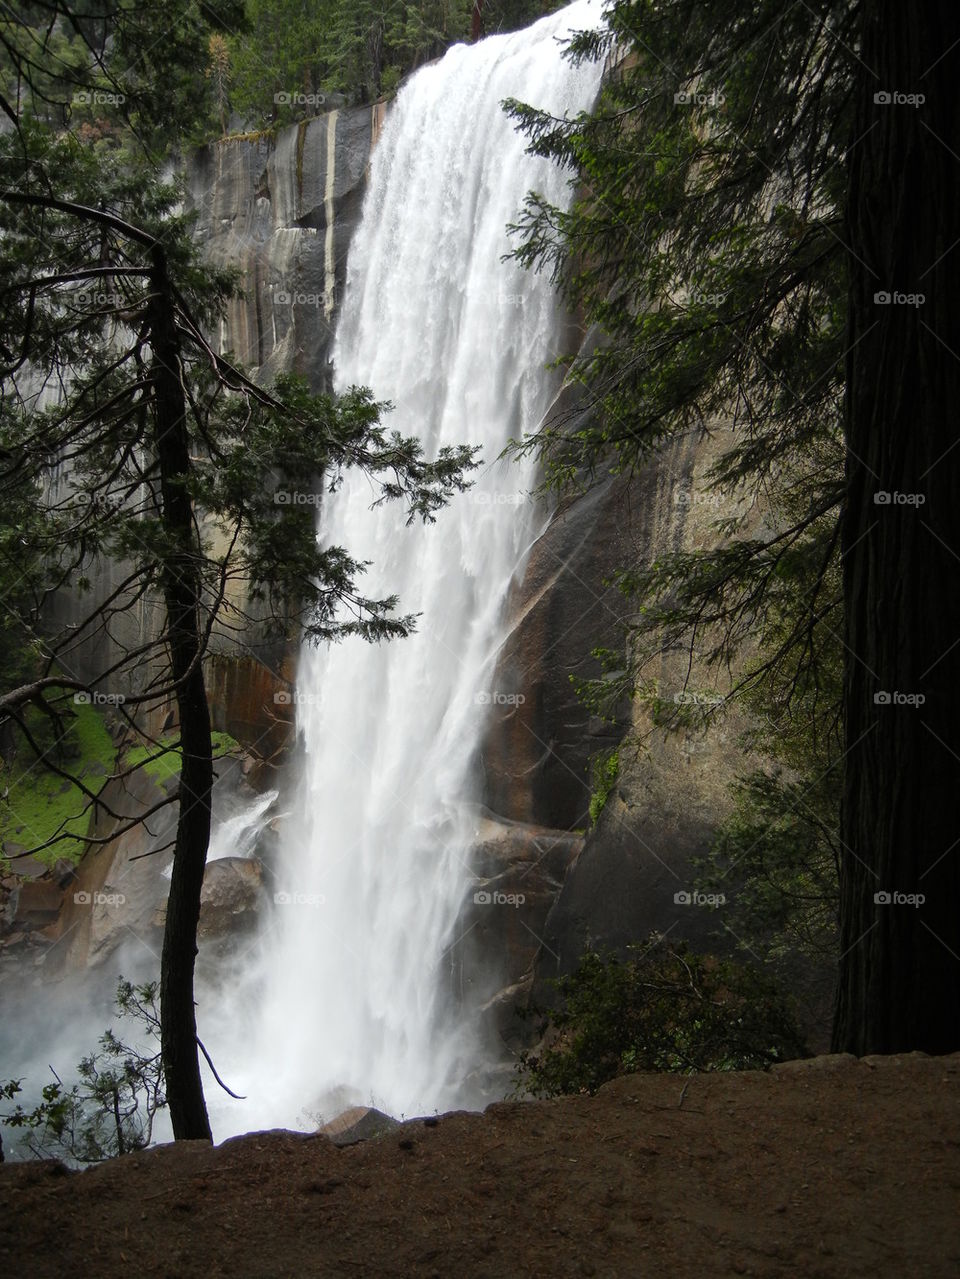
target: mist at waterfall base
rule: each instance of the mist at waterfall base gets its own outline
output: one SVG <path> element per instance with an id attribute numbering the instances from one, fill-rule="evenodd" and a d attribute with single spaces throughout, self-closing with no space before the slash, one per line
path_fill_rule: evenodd
<path id="1" fill-rule="evenodd" d="M 596 64 L 573 68 L 561 52 L 568 32 L 597 24 L 600 6 L 583 0 L 521 32 L 455 48 L 410 79 L 391 107 L 374 156 L 360 225 L 352 242 L 334 355 L 336 386 L 367 385 L 395 406 L 386 425 L 421 439 L 428 457 L 445 445 L 480 444 L 483 464 L 470 491 L 456 496 L 433 525 L 407 524 L 402 503 L 370 506 L 376 494 L 368 479 L 350 472 L 340 492 L 324 498 L 318 536 L 370 564 L 361 588 L 370 597 L 399 596 L 399 612 L 419 614 L 417 631 L 407 639 L 372 645 L 356 638 L 301 651 L 296 700 L 302 755 L 297 792 L 284 828 L 270 929 L 225 983 L 216 1008 L 200 1003 L 201 1030 L 229 1084 L 248 1100 L 228 1103 L 211 1083 L 208 1096 L 217 1137 L 259 1126 L 311 1127 L 353 1104 L 374 1105 L 397 1116 L 482 1105 L 497 1093 L 496 1055 L 481 1036 L 470 972 L 459 972 L 453 958 L 461 913 L 477 886 L 469 864 L 480 799 L 474 763 L 488 701 L 493 689 L 507 594 L 546 518 L 529 494 L 536 482 L 535 463 L 497 461 L 507 442 L 537 428 L 559 383 L 544 367 L 559 353 L 559 311 L 549 280 L 500 261 L 512 245 L 506 229 L 533 188 L 558 205 L 569 201 L 568 177 L 547 161 L 530 156 L 499 103 L 514 96 L 562 115 L 590 109 L 599 84 Z"/>

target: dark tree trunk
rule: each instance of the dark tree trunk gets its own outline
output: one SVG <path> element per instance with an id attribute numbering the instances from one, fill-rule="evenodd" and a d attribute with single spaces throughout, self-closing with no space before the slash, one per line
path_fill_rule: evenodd
<path id="1" fill-rule="evenodd" d="M 483 18 L 484 0 L 474 0 L 472 12 L 471 29 L 471 40 L 475 42 L 482 37 L 484 33 Z"/>
<path id="2" fill-rule="evenodd" d="M 844 531 L 846 777 L 842 816 L 841 951 L 834 1047 L 860 1054 L 920 1049 L 933 1053 L 960 1050 L 960 631 L 960 244 L 960 134 L 956 95 L 960 77 L 960 4 L 955 0 L 930 0 L 918 7 L 895 0 L 862 0 L 863 40 L 857 72 L 857 120 L 851 152 L 848 226 L 851 278 L 847 400 L 848 494 Z M 921 105 L 894 96 L 924 94 Z M 876 293 L 896 295 L 885 304 Z"/>
<path id="3" fill-rule="evenodd" d="M 161 246 L 154 246 L 153 251 L 151 341 L 155 369 L 156 447 L 161 479 L 163 523 L 176 549 L 166 565 L 163 584 L 167 613 L 167 636 L 172 673 L 176 681 L 182 755 L 178 820 L 173 867 L 167 905 L 161 964 L 161 1046 L 167 1096 L 175 1139 L 211 1139 L 200 1071 L 194 999 L 194 975 L 201 891 L 210 831 L 210 807 L 213 776 L 211 730 L 201 658 L 200 596 L 201 592 L 192 504 L 185 484 L 190 468 L 185 399 L 181 383 L 180 351 L 174 321 L 174 302 Z"/>
<path id="4" fill-rule="evenodd" d="M 176 683 L 182 757 L 178 822 L 161 960 L 161 1048 L 167 1096 L 175 1139 L 212 1139 L 200 1072 L 194 1001 L 194 976 L 201 893 L 209 839 L 213 774 L 211 729 L 202 664 L 201 598 L 202 582 L 198 561 L 193 508 L 186 482 L 190 472 L 189 440 L 179 343 L 175 323 L 176 304 L 162 245 L 149 233 L 109 213 L 46 195 L 3 191 L 4 202 L 53 209 L 112 228 L 150 251 L 152 296 L 148 321 L 152 353 L 156 451 L 161 484 L 162 520 L 170 545 L 162 582 L 167 614 L 167 641 L 172 675 Z"/>

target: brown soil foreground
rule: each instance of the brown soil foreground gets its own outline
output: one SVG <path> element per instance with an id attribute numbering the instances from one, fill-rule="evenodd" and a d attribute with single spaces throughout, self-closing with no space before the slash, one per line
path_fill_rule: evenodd
<path id="1" fill-rule="evenodd" d="M 418 1276 L 503 1278 L 513 1276 L 798 1276 L 958 1276 L 960 1270 L 960 1057 L 908 1056 L 880 1058 L 817 1058 L 764 1073 L 627 1077 L 604 1087 L 596 1097 L 495 1105 L 483 1115 L 455 1113 L 433 1121 L 412 1121 L 382 1137 L 340 1149 L 325 1137 L 278 1132 L 251 1134 L 214 1147 L 195 1142 L 160 1147 L 77 1174 L 57 1164 L 9 1164 L 0 1169 L 0 1272 L 11 1276 L 182 1277 Z"/>

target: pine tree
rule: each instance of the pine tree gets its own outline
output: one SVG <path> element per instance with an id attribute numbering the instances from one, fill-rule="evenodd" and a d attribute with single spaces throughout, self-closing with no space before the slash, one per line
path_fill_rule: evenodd
<path id="1" fill-rule="evenodd" d="M 725 426 L 733 438 L 708 478 L 713 497 L 726 506 L 712 546 L 623 569 L 622 586 L 635 600 L 628 675 L 594 685 L 612 703 L 622 691 L 648 696 L 661 719 L 684 714 L 657 704 L 656 669 L 663 651 L 682 647 L 715 663 L 739 661 L 739 685 L 777 726 L 798 715 L 833 770 L 846 765 L 841 830 L 841 983 L 835 1043 L 855 1051 L 958 1047 L 960 1016 L 948 994 L 960 953 L 957 868 L 950 782 L 958 760 L 958 619 L 948 584 L 960 550 L 951 515 L 957 460 L 951 426 L 960 338 L 951 254 L 958 146 L 949 93 L 960 37 L 954 7 L 944 2 L 914 14 L 892 0 L 734 3 L 730 0 L 619 0 L 608 11 L 609 29 L 574 41 L 574 56 L 611 58 L 611 69 L 596 114 L 567 123 L 515 102 L 508 105 L 536 151 L 569 166 L 578 196 L 567 214 L 531 195 L 517 227 L 517 257 L 533 269 L 549 269 L 602 338 L 570 367 L 594 414 L 555 420 L 519 445 L 544 459 L 548 483 L 563 489 L 609 471 L 629 473 L 672 439 Z M 893 909 L 882 895 L 926 891 L 923 908 Z M 832 676 L 843 653 L 843 685 Z"/>

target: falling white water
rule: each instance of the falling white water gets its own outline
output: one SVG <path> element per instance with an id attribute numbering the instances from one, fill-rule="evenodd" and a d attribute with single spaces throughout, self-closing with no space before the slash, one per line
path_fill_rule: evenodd
<path id="1" fill-rule="evenodd" d="M 523 691 L 491 687 L 507 592 L 544 518 L 528 494 L 535 482 L 532 463 L 497 462 L 507 441 L 537 426 L 557 385 L 543 366 L 557 354 L 557 302 L 547 280 L 500 261 L 511 246 L 506 230 L 531 188 L 559 205 L 570 199 L 566 176 L 548 161 L 529 156 L 499 102 L 513 96 L 563 115 L 590 108 L 600 79 L 594 63 L 575 69 L 561 56 L 562 38 L 599 20 L 599 4 L 582 0 L 524 31 L 456 48 L 411 79 L 392 107 L 374 155 L 362 220 L 350 250 L 347 285 L 335 348 L 336 386 L 367 385 L 396 406 L 386 426 L 421 439 L 428 457 L 444 445 L 480 444 L 484 465 L 471 492 L 457 497 L 432 526 L 407 525 L 401 503 L 370 507 L 376 492 L 366 478 L 351 474 L 337 496 L 325 499 L 318 536 L 372 565 L 359 583 L 368 596 L 399 595 L 399 612 L 421 614 L 413 637 L 373 646 L 357 639 L 302 652 L 297 686 L 298 722 L 306 757 L 301 791 L 287 827 L 266 980 L 245 1048 L 245 1093 L 256 1092 L 256 1120 L 300 1126 L 359 1102 L 407 1115 L 485 1100 L 476 1074 L 482 1050 L 468 1009 L 449 998 L 449 949 L 457 937 L 457 918 L 473 890 L 469 853 L 478 796 L 471 770 L 490 693 Z"/>
<path id="2" fill-rule="evenodd" d="M 269 811 L 278 797 L 279 791 L 272 790 L 257 796 L 238 812 L 213 825 L 206 859 L 207 863 L 228 858 L 246 859 L 254 856 L 262 833 L 273 818 Z M 167 880 L 171 877 L 173 864 L 172 860 L 162 873 Z"/>
<path id="3" fill-rule="evenodd" d="M 219 823 L 211 833 L 207 862 L 229 857 L 246 858 L 253 856 L 262 832 L 271 819 L 269 812 L 279 793 L 273 790 L 258 796 L 245 808 Z"/>

